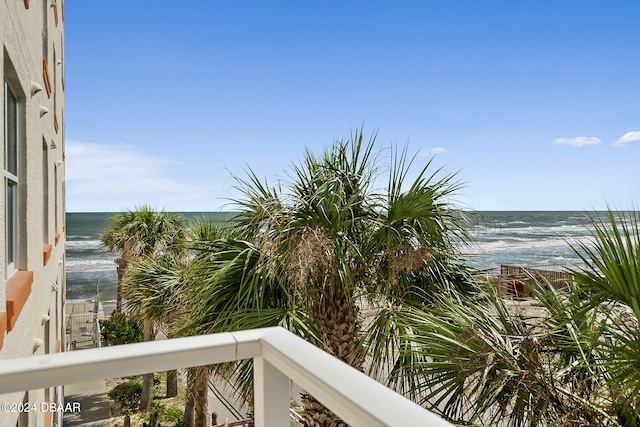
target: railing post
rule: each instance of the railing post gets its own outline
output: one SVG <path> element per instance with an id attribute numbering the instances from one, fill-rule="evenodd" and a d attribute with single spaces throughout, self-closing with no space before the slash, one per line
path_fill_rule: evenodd
<path id="1" fill-rule="evenodd" d="M 289 426 L 290 388 L 290 379 L 277 369 L 262 357 L 254 357 L 254 414 L 256 427 Z"/>

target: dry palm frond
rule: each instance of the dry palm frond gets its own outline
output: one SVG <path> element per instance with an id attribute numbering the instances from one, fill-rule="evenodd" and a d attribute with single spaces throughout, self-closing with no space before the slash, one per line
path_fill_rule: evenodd
<path id="1" fill-rule="evenodd" d="M 333 257 L 330 239 L 326 235 L 320 227 L 315 226 L 310 226 L 303 229 L 297 236 L 293 237 L 288 254 L 288 263 L 293 275 L 296 292 L 299 292 L 311 283 L 322 283 L 327 274 L 334 268 Z"/>
<path id="2" fill-rule="evenodd" d="M 433 260 L 435 256 L 432 248 L 425 246 L 421 246 L 416 249 L 412 246 L 408 245 L 403 245 L 394 248 L 388 256 L 389 260 L 389 280 L 393 285 L 397 282 L 399 275 L 409 273 L 413 271 L 419 270 L 426 264 Z"/>

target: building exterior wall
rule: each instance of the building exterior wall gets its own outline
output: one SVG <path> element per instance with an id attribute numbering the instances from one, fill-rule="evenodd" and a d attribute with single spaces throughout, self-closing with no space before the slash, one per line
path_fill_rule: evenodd
<path id="1" fill-rule="evenodd" d="M 64 302 L 65 296 L 64 115 L 64 5 L 62 0 L 0 0 L 0 69 L 2 86 L 0 93 L 3 116 L 0 120 L 0 132 L 4 149 L 0 151 L 0 163 L 4 173 L 0 197 L 0 364 L 4 359 L 57 352 L 65 348 Z M 62 414 L 43 411 L 45 402 L 62 402 L 62 388 L 58 387 L 0 396 L 0 403 L 10 403 L 0 408 L 0 427 L 21 425 L 38 426 L 62 425 Z M 8 152 L 13 145 L 11 138 L 15 131 L 17 138 L 17 174 L 12 174 L 8 162 L 14 157 Z M 11 264 L 11 235 L 17 238 L 15 262 Z M 24 401 L 29 403 L 26 414 L 4 409 L 19 409 Z M 12 208 L 12 194 L 17 186 L 16 209 Z M 13 115 L 14 98 L 17 100 L 17 115 Z M 15 223 L 10 220 L 13 213 L 15 217 Z"/>

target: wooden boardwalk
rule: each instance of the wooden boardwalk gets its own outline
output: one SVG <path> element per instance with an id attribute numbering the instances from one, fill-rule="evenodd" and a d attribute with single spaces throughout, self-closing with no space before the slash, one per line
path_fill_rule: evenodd
<path id="1" fill-rule="evenodd" d="M 103 313 L 100 302 L 90 301 L 79 303 L 67 303 L 65 306 L 66 313 L 67 351 L 100 347 L 100 334 L 98 326 L 98 320 L 105 318 Z"/>
<path id="2" fill-rule="evenodd" d="M 71 412 L 65 413 L 63 423 L 65 427 L 85 426 L 96 427 L 111 427 L 110 408 L 110 400 L 107 395 L 106 382 L 103 380 L 86 383 L 65 385 L 64 390 L 65 401 L 79 403 L 81 408 L 81 412 Z M 67 332 L 66 343 L 66 351 L 100 347 L 100 335 L 98 327 L 98 320 L 104 319 L 104 314 L 100 303 L 93 301 L 68 303 L 65 305 L 66 315 L 66 328 Z"/>

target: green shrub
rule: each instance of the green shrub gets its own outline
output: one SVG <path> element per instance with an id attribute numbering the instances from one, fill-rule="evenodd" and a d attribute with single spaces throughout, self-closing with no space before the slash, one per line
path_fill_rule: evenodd
<path id="1" fill-rule="evenodd" d="M 108 392 L 108 397 L 119 405 L 123 413 L 129 413 L 136 410 L 139 405 L 142 392 L 142 386 L 139 382 L 133 381 L 127 381 L 116 386 Z"/>
<path id="2" fill-rule="evenodd" d="M 161 417 L 161 421 L 162 421 L 164 425 L 176 427 L 182 427 L 184 424 L 184 411 L 176 407 L 172 406 L 167 408 L 164 413 Z"/>
<path id="3" fill-rule="evenodd" d="M 114 312 L 108 319 L 100 320 L 101 331 L 103 342 L 107 345 L 115 345 L 139 342 L 144 341 L 143 328 L 142 322 L 138 319 L 120 312 Z"/>
<path id="4" fill-rule="evenodd" d="M 164 413 L 166 409 L 165 405 L 161 402 L 157 400 L 154 399 L 151 403 L 151 407 L 149 413 L 157 412 L 160 414 Z"/>
<path id="5" fill-rule="evenodd" d="M 157 427 L 184 427 L 184 411 L 174 406 L 166 407 L 161 403 L 154 401 L 152 403 L 151 409 L 144 417 L 142 421 L 143 427 L 147 427 L 151 425 L 150 419 L 152 413 L 158 412 L 158 422 Z"/>

